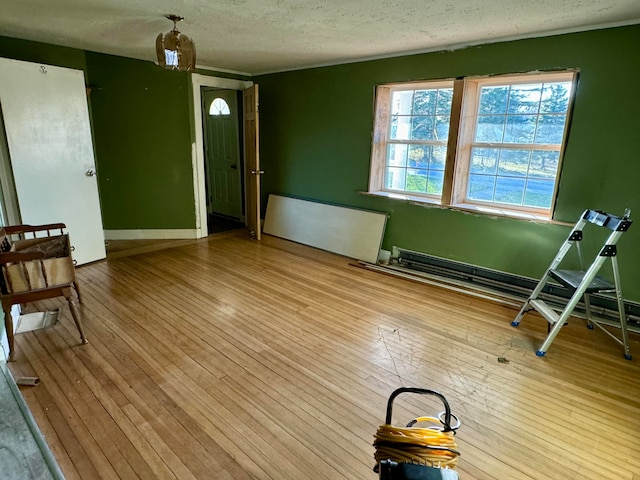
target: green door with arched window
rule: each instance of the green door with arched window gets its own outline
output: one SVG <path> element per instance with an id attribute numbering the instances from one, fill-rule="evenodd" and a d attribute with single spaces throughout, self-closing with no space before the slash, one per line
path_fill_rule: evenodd
<path id="1" fill-rule="evenodd" d="M 203 103 L 203 123 L 205 146 L 205 165 L 207 180 L 207 206 L 209 214 L 218 214 L 238 219 L 242 219 L 242 165 L 240 161 L 239 125 L 237 92 L 233 90 L 215 89 L 203 89 L 202 95 Z"/>

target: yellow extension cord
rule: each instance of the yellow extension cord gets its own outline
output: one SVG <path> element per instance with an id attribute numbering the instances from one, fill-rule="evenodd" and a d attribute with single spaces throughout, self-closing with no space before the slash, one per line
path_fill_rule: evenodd
<path id="1" fill-rule="evenodd" d="M 410 463 L 442 468 L 450 468 L 455 469 L 459 455 L 453 431 L 443 432 L 442 424 L 439 419 L 432 417 L 417 417 L 413 423 L 422 422 L 428 422 L 433 425 L 427 428 L 405 427 L 398 427 L 386 424 L 379 427 L 375 437 L 374 446 L 376 447 L 375 458 L 377 464 L 383 460 L 392 460 L 398 463 Z"/>

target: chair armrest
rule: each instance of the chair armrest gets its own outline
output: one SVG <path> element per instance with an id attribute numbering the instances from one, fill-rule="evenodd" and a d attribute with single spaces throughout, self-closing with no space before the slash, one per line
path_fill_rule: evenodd
<path id="1" fill-rule="evenodd" d="M 36 225 L 22 225 L 4 226 L 3 228 L 4 232 L 8 235 L 18 235 L 26 233 L 33 233 L 43 231 L 47 231 L 48 235 L 51 230 L 55 230 L 59 229 L 61 234 L 66 227 L 65 223 L 52 223 L 54 224 Z"/>
<path id="2" fill-rule="evenodd" d="M 12 252 L 0 253 L 0 265 L 4 265 L 9 263 L 13 263 L 24 262 L 39 259 L 45 259 L 46 257 L 45 253 L 40 251 L 35 252 Z"/>

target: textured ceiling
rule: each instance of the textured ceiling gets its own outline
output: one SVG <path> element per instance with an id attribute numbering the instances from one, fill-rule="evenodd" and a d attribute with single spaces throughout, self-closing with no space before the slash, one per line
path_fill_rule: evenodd
<path id="1" fill-rule="evenodd" d="M 528 37 L 560 32 L 583 30 L 605 26 L 640 23 L 640 1 L 635 0 L 268 0 L 1 0 L 0 35 L 37 41 L 153 61 L 156 35 L 171 30 L 172 24 L 162 16 L 174 12 L 186 18 L 177 27 L 196 41 L 199 66 L 256 74 L 415 52 L 443 49 L 504 39 Z"/>

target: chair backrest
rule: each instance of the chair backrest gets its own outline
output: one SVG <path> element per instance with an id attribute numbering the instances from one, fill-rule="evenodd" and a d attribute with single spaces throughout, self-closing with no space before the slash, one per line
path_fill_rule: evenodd
<path id="1" fill-rule="evenodd" d="M 51 287 L 70 284 L 75 281 L 75 272 L 73 262 L 70 253 L 71 248 L 68 234 L 63 233 L 64 224 L 52 224 L 40 226 L 23 225 L 0 228 L 0 293 L 5 294 L 14 294 L 44 289 Z M 52 234 L 52 230 L 60 229 L 61 234 Z"/>

